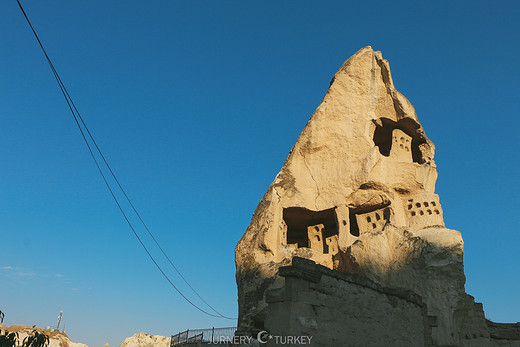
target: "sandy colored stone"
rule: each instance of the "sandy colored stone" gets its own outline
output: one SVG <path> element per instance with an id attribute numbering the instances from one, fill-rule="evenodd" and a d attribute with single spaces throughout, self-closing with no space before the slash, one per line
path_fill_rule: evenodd
<path id="1" fill-rule="evenodd" d="M 168 337 L 157 335 L 152 335 L 141 332 L 125 339 L 118 347 L 170 347 L 170 338 Z"/>
<path id="2" fill-rule="evenodd" d="M 413 162 L 411 142 L 412 138 L 406 133 L 399 129 L 394 129 L 392 133 L 392 143 L 390 153 L 390 158 L 397 161 L 411 163 L 409 162 Z"/>
<path id="3" fill-rule="evenodd" d="M 261 319 L 265 304 L 262 298 L 267 287 L 276 286 L 278 266 L 289 263 L 293 256 L 308 258 L 328 267 L 344 268 L 341 257 L 334 259 L 335 254 L 322 252 L 296 240 L 304 240 L 307 227 L 321 223 L 335 225 L 324 237 L 335 236 L 338 240 L 338 248 L 344 252 L 370 227 L 381 231 L 386 223 L 405 228 L 411 224 L 417 228 L 443 224 L 441 214 L 435 222 L 417 217 L 410 224 L 411 217 L 406 212 L 406 203 L 429 192 L 434 200 L 434 187 L 437 175 L 433 159 L 434 145 L 426 136 L 409 101 L 395 89 L 387 61 L 379 53 L 366 46 L 348 60 L 335 75 L 327 93 L 290 152 L 284 165 L 255 211 L 250 225 L 236 248 L 237 279 L 239 290 L 239 326 L 253 328 L 256 315 Z M 302 216 L 291 220 L 283 217 L 293 208 Z M 367 214 L 373 213 L 375 219 L 377 211 L 381 213 L 381 219 L 366 223 Z M 298 218 L 308 219 L 305 226 L 296 225 Z M 361 227 L 355 224 L 365 216 Z M 332 211 L 326 217 L 325 210 Z"/>
<path id="4" fill-rule="evenodd" d="M 428 311 L 423 316 L 436 320 L 431 332 L 432 343 L 439 345 L 475 345 L 490 338 L 482 308 L 464 291 L 465 278 L 463 264 L 463 241 L 459 232 L 445 228 L 440 200 L 435 191 L 437 173 L 434 159 L 435 147 L 427 137 L 411 104 L 394 86 L 388 62 L 370 47 L 365 47 L 348 59 L 334 76 L 328 91 L 291 150 L 282 168 L 260 202 L 247 229 L 235 249 L 239 308 L 238 333 L 252 335 L 265 329 L 265 321 L 275 322 L 277 317 L 268 317 L 266 293 L 284 287 L 285 279 L 279 275 L 279 268 L 290 264 L 294 256 L 309 259 L 332 270 L 360 275 L 385 287 L 409 290 L 421 297 Z M 494 328 L 499 335 L 501 330 L 510 332 L 512 327 Z M 317 315 L 318 323 L 325 324 L 327 317 Z"/>

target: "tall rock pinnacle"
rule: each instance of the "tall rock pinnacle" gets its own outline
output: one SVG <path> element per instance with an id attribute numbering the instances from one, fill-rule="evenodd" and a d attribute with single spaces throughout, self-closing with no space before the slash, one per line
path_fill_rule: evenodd
<path id="1" fill-rule="evenodd" d="M 249 334 L 265 329 L 265 321 L 268 315 L 266 294 L 269 290 L 284 287 L 284 278 L 278 274 L 279 268 L 290 264 L 294 256 L 311 260 L 332 270 L 360 275 L 383 286 L 408 289 L 419 295 L 428 307 L 428 315 L 437 317 L 437 325 L 432 334 L 433 342 L 441 344 L 457 344 L 461 321 L 453 314 L 474 310 L 474 302 L 464 291 L 463 244 L 460 232 L 444 228 L 443 213 L 435 188 L 437 174 L 434 159 L 434 145 L 427 137 L 410 102 L 395 89 L 388 62 L 370 47 L 365 47 L 348 59 L 334 76 L 329 89 L 290 152 L 282 168 L 260 202 L 245 233 L 236 247 L 236 258 L 239 305 L 239 333 Z M 484 324 L 481 313 L 475 325 Z"/>

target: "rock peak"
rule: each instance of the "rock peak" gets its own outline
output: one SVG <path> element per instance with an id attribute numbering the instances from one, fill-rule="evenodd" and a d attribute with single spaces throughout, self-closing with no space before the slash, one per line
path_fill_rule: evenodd
<path id="1" fill-rule="evenodd" d="M 462 265 L 463 243 L 459 232 L 445 228 L 439 196 L 435 194 L 436 168 L 434 161 L 434 147 L 418 120 L 414 107 L 394 86 L 389 64 L 380 53 L 368 46 L 360 50 L 344 63 L 334 76 L 327 92 L 291 150 L 282 168 L 260 202 L 245 233 L 236 248 L 237 281 L 239 296 L 239 331 L 247 334 L 265 329 L 270 319 L 266 294 L 277 288 L 283 288 L 285 281 L 277 269 L 290 263 L 294 257 L 304 258 L 335 271 L 358 274 L 381 286 L 410 290 L 424 300 L 430 315 L 438 316 L 438 329 L 433 329 L 433 340 L 439 344 L 457 344 L 457 323 L 453 319 L 453 311 L 472 310 L 477 312 L 464 290 L 465 279 Z"/>

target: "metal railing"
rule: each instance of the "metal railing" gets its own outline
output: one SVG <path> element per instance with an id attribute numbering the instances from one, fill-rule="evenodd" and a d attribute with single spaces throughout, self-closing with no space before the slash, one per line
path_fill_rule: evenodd
<path id="1" fill-rule="evenodd" d="M 236 327 L 227 327 L 223 328 L 194 329 L 187 330 L 171 336 L 170 347 L 175 346 L 181 344 L 208 343 L 212 343 L 224 341 L 228 341 L 232 339 L 236 331 Z"/>

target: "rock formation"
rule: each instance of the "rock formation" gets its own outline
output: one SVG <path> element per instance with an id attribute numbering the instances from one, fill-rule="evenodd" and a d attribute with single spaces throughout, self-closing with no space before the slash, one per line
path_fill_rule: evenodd
<path id="1" fill-rule="evenodd" d="M 118 347 L 170 347 L 170 338 L 168 337 L 157 335 L 152 335 L 141 332 L 125 339 Z"/>
<path id="2" fill-rule="evenodd" d="M 236 258 L 239 305 L 239 334 L 254 334 L 269 327 L 265 323 L 277 321 L 266 297 L 285 288 L 286 276 L 280 274 L 279 269 L 290 264 L 295 256 L 308 259 L 331 270 L 353 274 L 367 279 L 372 287 L 400 288 L 418 296 L 424 311 L 424 319 L 434 323 L 425 325 L 425 344 L 444 345 L 460 345 L 494 340 L 481 306 L 465 293 L 465 279 L 463 265 L 463 241 L 460 232 L 445 228 L 439 196 L 434 193 L 437 174 L 434 158 L 435 147 L 427 137 L 410 102 L 395 89 L 388 62 L 370 47 L 365 47 L 345 62 L 332 79 L 330 88 L 290 152 L 285 163 L 254 212 L 251 223 L 236 248 Z M 309 324 L 307 333 L 317 335 L 321 318 L 319 314 L 311 319 L 317 324 Z M 348 326 L 349 312 L 339 318 Z M 360 283 L 343 278 L 348 283 Z"/>

